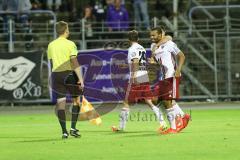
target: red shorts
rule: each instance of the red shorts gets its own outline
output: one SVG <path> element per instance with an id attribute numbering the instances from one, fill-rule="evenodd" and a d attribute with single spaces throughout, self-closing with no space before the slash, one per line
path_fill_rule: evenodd
<path id="1" fill-rule="evenodd" d="M 180 78 L 182 77 L 172 77 L 170 78 L 169 78 L 162 80 L 157 83 L 159 84 L 154 87 L 154 94 L 157 94 L 158 92 L 158 97 L 163 100 L 174 100 L 179 99 L 179 88 Z"/>
<path id="2" fill-rule="evenodd" d="M 153 94 L 151 90 L 150 84 L 147 82 L 148 83 L 133 84 L 129 84 L 127 88 L 125 99 L 129 103 L 135 103 L 139 100 L 147 99 L 151 99 L 153 98 Z"/>

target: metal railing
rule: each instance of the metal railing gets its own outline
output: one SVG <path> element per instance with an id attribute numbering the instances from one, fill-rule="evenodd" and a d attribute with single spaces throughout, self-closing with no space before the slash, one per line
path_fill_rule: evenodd
<path id="1" fill-rule="evenodd" d="M 235 84 L 233 80 L 232 65 L 232 55 L 234 55 L 232 44 L 236 44 L 239 45 L 237 41 L 233 41 L 233 39 L 240 39 L 240 35 L 238 34 L 240 30 L 238 27 L 240 22 L 238 19 L 230 17 L 229 10 L 232 9 L 240 8 L 240 5 L 229 5 L 227 0 L 226 5 L 214 6 L 200 6 L 194 7 L 190 9 L 189 16 L 190 21 L 189 22 L 189 35 L 192 35 L 193 37 L 204 38 L 205 44 L 209 43 L 213 43 L 213 47 L 208 48 L 214 55 L 213 61 L 215 69 L 224 68 L 224 72 L 220 74 L 218 70 L 214 71 L 215 91 L 215 97 L 219 96 L 219 85 L 218 81 L 220 76 L 224 77 L 226 85 L 224 86 L 225 90 L 224 95 L 230 97 L 236 97 L 240 95 L 232 92 L 238 84 Z M 213 16 L 209 17 L 209 15 L 206 16 L 209 18 L 199 23 L 204 22 L 208 34 L 204 34 L 204 37 L 200 36 L 201 35 L 195 33 L 201 32 L 204 26 L 200 26 L 193 20 L 192 15 L 197 11 L 201 10 L 203 9 L 209 13 L 213 10 L 220 10 L 225 9 L 225 15 L 222 19 L 217 19 Z M 217 57 L 220 53 L 224 59 L 224 63 L 218 66 L 218 61 Z M 209 23 L 216 23 L 210 27 L 217 27 L 217 29 L 214 28 L 210 29 Z M 209 40 L 207 40 L 206 37 L 213 37 Z M 240 66 L 240 64 L 237 65 Z M 197 44 L 200 45 L 202 44 Z"/>
<path id="2" fill-rule="evenodd" d="M 12 17 L 15 17 L 15 16 L 19 17 L 19 15 L 26 15 L 28 16 L 34 14 L 39 14 L 44 15 L 42 14 L 47 14 L 51 16 L 53 21 L 53 24 L 55 24 L 57 19 L 56 16 L 56 15 L 53 11 L 41 10 L 37 10 L 35 11 L 24 11 L 20 13 L 21 12 L 13 11 L 0 11 L 0 15 L 5 17 L 10 15 L 11 17 L 7 18 L 8 21 L 7 22 L 3 22 L 3 26 L 7 24 L 7 33 L 4 33 L 3 36 L 6 35 L 8 35 L 8 51 L 10 52 L 14 52 L 14 42 L 13 37 L 15 29 L 14 30 L 15 24 L 15 22 Z M 53 25 L 53 38 L 56 38 L 55 25 Z M 5 31 L 4 29 L 3 32 Z M 16 24 L 18 24 L 17 22 Z"/>

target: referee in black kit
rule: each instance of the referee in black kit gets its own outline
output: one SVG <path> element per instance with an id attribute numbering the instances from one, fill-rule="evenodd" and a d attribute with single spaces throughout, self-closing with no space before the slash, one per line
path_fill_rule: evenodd
<path id="1" fill-rule="evenodd" d="M 81 95 L 84 87 L 83 79 L 79 62 L 78 64 L 77 56 L 78 52 L 75 43 L 67 39 L 69 35 L 68 23 L 64 22 L 65 21 L 61 21 L 56 24 L 56 31 L 58 35 L 58 38 L 49 43 L 47 53 L 48 59 L 50 60 L 52 68 L 51 85 L 53 92 L 56 96 L 57 100 L 56 104 L 57 116 L 62 129 L 62 138 L 65 139 L 69 136 L 66 126 L 66 116 L 65 112 L 66 100 L 66 93 L 70 93 L 73 99 L 74 105 L 73 103 L 71 124 L 70 135 L 76 137 L 80 136 L 76 127 L 76 123 L 78 118 L 79 110 L 80 112 L 79 101 L 79 95 Z M 77 79 L 76 81 L 77 85 L 66 85 L 66 79 L 72 81 L 71 79 Z M 74 76 L 68 76 L 72 74 Z M 79 103 L 76 103 L 78 100 Z"/>

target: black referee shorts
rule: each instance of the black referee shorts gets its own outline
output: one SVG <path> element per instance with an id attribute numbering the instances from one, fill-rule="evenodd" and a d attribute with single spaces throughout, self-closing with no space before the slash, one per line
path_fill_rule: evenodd
<path id="1" fill-rule="evenodd" d="M 61 72 L 52 72 L 51 79 L 51 84 L 52 90 L 55 95 L 57 99 L 66 97 L 67 94 L 71 94 L 69 95 L 73 98 L 79 97 L 78 96 L 82 95 L 82 91 L 77 83 L 78 82 L 78 78 L 74 71 L 63 71 Z"/>

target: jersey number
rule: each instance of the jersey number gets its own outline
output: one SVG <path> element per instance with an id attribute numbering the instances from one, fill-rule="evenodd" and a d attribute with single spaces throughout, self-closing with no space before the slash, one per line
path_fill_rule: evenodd
<path id="1" fill-rule="evenodd" d="M 146 52 L 144 51 L 139 51 L 139 57 L 140 57 L 139 61 L 139 65 L 145 65 L 146 63 Z"/>
<path id="2" fill-rule="evenodd" d="M 140 56 L 139 61 L 139 66 L 140 68 L 138 69 L 142 70 L 146 70 L 146 52 L 144 51 L 139 51 L 139 58 Z"/>

